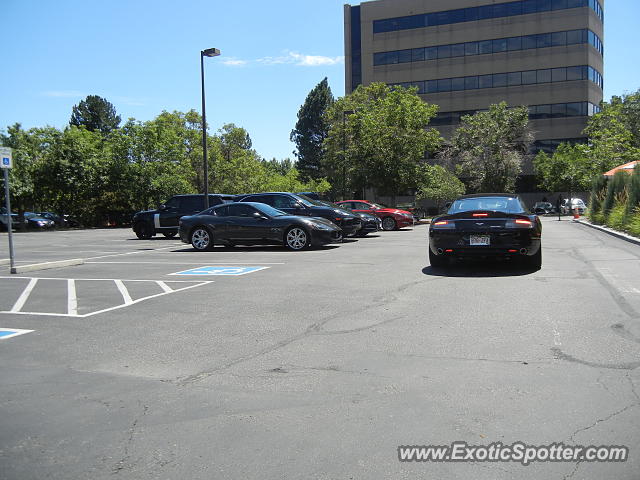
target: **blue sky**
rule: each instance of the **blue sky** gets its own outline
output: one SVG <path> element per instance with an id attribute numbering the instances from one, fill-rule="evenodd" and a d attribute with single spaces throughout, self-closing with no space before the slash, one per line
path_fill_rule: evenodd
<path id="1" fill-rule="evenodd" d="M 205 59 L 208 122 L 212 131 L 232 122 L 247 129 L 259 154 L 266 158 L 293 157 L 289 134 L 295 123 L 297 111 L 310 90 L 326 76 L 335 96 L 344 95 L 343 0 L 208 1 L 188 0 L 183 2 L 159 0 L 68 1 L 2 0 L 4 46 L 2 60 L 4 76 L 0 96 L 0 129 L 19 121 L 25 128 L 48 125 L 64 127 L 69 119 L 72 107 L 89 94 L 100 95 L 112 102 L 123 119 L 150 120 L 163 110 L 200 110 L 200 84 L 199 51 L 213 46 L 221 50 L 221 57 Z M 608 0 L 605 4 L 605 98 L 640 89 L 640 35 L 637 24 L 640 13 L 640 3 L 636 0 Z"/>

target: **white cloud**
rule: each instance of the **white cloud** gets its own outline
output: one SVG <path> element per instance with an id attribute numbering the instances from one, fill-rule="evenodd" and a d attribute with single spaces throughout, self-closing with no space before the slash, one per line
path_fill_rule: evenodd
<path id="1" fill-rule="evenodd" d="M 284 55 L 278 56 L 268 56 L 257 59 L 256 62 L 265 65 L 273 65 L 290 64 L 298 66 L 330 66 L 344 63 L 344 56 L 338 56 L 334 57 L 315 55 L 307 55 L 296 52 L 286 51 Z"/>
<path id="2" fill-rule="evenodd" d="M 232 57 L 222 61 L 223 65 L 234 66 L 242 66 L 247 64 L 248 62 L 245 60 L 239 59 Z"/>
<path id="3" fill-rule="evenodd" d="M 85 96 L 83 92 L 68 90 L 70 91 L 48 91 L 42 92 L 43 96 L 59 98 L 76 98 Z"/>

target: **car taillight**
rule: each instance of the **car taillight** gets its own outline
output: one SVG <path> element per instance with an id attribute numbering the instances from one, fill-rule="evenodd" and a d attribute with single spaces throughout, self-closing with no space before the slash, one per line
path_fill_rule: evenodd
<path id="1" fill-rule="evenodd" d="M 523 219 L 518 218 L 510 220 L 509 220 L 505 223 L 506 228 L 523 228 L 527 229 L 529 228 L 533 228 L 533 224 L 530 220 L 526 219 Z"/>
<path id="2" fill-rule="evenodd" d="M 455 222 L 451 221 L 444 220 L 440 220 L 435 222 L 432 224 L 432 229 L 455 229 Z"/>
<path id="3" fill-rule="evenodd" d="M 475 213 L 474 212 L 473 217 L 487 217 L 488 215 L 488 213 Z"/>
<path id="4" fill-rule="evenodd" d="M 446 225 L 449 223 L 446 221 L 438 221 L 433 224 L 437 226 L 442 225 Z"/>
<path id="5" fill-rule="evenodd" d="M 532 222 L 528 220 L 521 219 L 517 219 L 516 218 L 515 223 L 519 225 L 531 226 L 532 224 Z"/>

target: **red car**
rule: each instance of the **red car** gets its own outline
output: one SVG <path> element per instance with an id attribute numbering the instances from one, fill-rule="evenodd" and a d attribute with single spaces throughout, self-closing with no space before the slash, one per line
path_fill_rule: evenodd
<path id="1" fill-rule="evenodd" d="M 395 230 L 409 226 L 413 226 L 414 222 L 412 214 L 407 211 L 394 208 L 389 208 L 382 205 L 364 200 L 346 200 L 337 202 L 337 204 L 351 209 L 356 212 L 361 212 L 376 215 L 382 220 L 382 224 L 383 230 Z"/>

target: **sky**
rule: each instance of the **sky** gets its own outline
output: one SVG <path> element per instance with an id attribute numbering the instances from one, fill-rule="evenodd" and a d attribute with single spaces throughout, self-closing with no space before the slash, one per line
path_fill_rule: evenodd
<path id="1" fill-rule="evenodd" d="M 309 91 L 326 76 L 335 97 L 344 95 L 343 0 L 273 0 L 269 2 L 254 0 L 233 1 L 203 0 L 112 0 L 108 2 L 60 0 L 0 0 L 3 21 L 2 78 L 0 94 L 0 130 L 19 121 L 26 128 L 50 125 L 63 129 L 68 123 L 72 107 L 88 95 L 98 95 L 112 102 L 122 119 L 151 120 L 163 111 L 201 110 L 200 69 L 200 50 L 213 47 L 221 50 L 221 57 L 205 58 L 206 110 L 210 133 L 231 122 L 248 130 L 258 155 L 268 159 L 294 158 L 294 145 L 288 140 L 299 109 Z M 605 0 L 605 90 L 604 99 L 640 90 L 640 2 L 636 0 Z"/>

